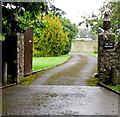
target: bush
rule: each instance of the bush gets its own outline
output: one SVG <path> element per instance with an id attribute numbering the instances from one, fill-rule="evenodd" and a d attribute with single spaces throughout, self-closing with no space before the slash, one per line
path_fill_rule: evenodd
<path id="1" fill-rule="evenodd" d="M 44 26 L 45 24 L 44 28 L 38 29 L 39 37 L 38 35 L 34 37 L 34 48 L 36 52 L 34 52 L 34 55 L 39 55 L 45 57 L 54 56 L 58 56 L 63 54 L 66 46 L 69 40 L 68 38 L 68 34 L 63 31 L 63 27 L 61 23 L 60 23 L 58 18 L 56 17 L 57 18 L 52 18 L 48 16 L 45 16 L 41 19 L 45 22 Z"/>
<path id="2" fill-rule="evenodd" d="M 63 54 L 68 54 L 70 52 L 71 48 L 71 43 L 72 43 L 70 39 L 66 44 L 65 49 L 63 52 Z"/>
<path id="3" fill-rule="evenodd" d="M 59 19 L 61 23 L 63 26 L 64 33 L 65 32 L 69 33 L 68 34 L 69 41 L 67 43 L 65 47 L 65 49 L 63 53 L 64 54 L 66 54 L 70 52 L 71 48 L 72 39 L 75 38 L 75 37 L 78 33 L 78 29 L 76 25 L 71 23 L 72 22 L 68 19 L 60 17 Z"/>
<path id="4" fill-rule="evenodd" d="M 41 56 L 41 52 L 36 50 L 34 50 L 33 53 L 33 57 L 40 57 Z"/>

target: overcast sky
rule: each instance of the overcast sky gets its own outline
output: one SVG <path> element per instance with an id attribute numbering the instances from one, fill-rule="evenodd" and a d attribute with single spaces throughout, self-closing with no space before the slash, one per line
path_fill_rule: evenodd
<path id="1" fill-rule="evenodd" d="M 67 15 L 65 15 L 66 17 L 70 19 L 72 23 L 76 23 L 77 24 L 82 20 L 81 17 L 82 16 L 90 15 L 93 11 L 94 14 L 98 14 L 98 9 L 99 9 L 103 6 L 103 2 L 106 0 L 54 0 L 54 3 L 53 4 L 57 7 L 61 9 L 67 13 Z"/>

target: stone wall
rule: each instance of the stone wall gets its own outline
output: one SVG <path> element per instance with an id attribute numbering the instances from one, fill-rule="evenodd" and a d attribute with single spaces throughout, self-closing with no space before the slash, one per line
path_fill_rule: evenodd
<path id="1" fill-rule="evenodd" d="M 97 40 L 89 41 L 85 41 L 75 40 L 72 44 L 71 51 L 75 51 L 84 52 L 92 53 L 96 51 L 97 51 L 98 47 L 98 41 Z"/>

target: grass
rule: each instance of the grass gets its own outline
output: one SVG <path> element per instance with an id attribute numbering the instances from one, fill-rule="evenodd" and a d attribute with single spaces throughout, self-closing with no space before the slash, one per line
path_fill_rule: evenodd
<path id="1" fill-rule="evenodd" d="M 70 51 L 70 53 L 89 53 L 86 51 Z"/>
<path id="2" fill-rule="evenodd" d="M 95 78 L 91 77 L 93 78 L 87 79 L 87 81 L 86 81 L 89 86 L 98 86 L 99 80 L 99 78 Z M 116 91 L 120 92 L 120 84 L 116 85 L 117 86 L 112 86 L 112 84 L 108 85 L 105 85 L 108 87 Z"/>
<path id="3" fill-rule="evenodd" d="M 97 57 L 98 55 L 99 54 L 91 53 L 89 55 Z"/>
<path id="4" fill-rule="evenodd" d="M 120 84 L 119 84 L 115 86 L 110 85 L 106 85 L 110 88 L 111 88 L 116 91 L 120 92 Z"/>
<path id="5" fill-rule="evenodd" d="M 42 72 L 38 72 L 32 75 L 27 76 L 23 78 L 23 83 L 22 81 L 21 85 L 28 85 L 32 82 L 37 78 L 41 75 L 39 74 L 41 74 L 45 71 L 40 71 Z"/>
<path id="6" fill-rule="evenodd" d="M 97 57 L 98 55 L 98 54 L 86 52 L 87 51 L 71 51 L 71 53 L 87 53 L 89 55 Z"/>
<path id="7" fill-rule="evenodd" d="M 63 56 L 53 57 L 33 57 L 33 64 L 32 71 L 34 71 L 42 69 L 48 68 L 57 64 L 59 64 L 64 62 L 71 56 L 69 55 L 61 55 Z"/>
<path id="8" fill-rule="evenodd" d="M 43 69 L 48 68 L 57 64 L 63 63 L 64 62 L 70 58 L 70 55 L 62 55 L 64 56 L 54 57 L 33 57 L 33 70 L 32 68 L 33 71 Z M 21 85 L 28 85 L 41 75 L 43 72 L 45 72 L 45 71 L 41 71 L 39 72 L 38 72 L 32 75 L 27 76 L 23 78 L 23 83 L 22 81 Z"/>
<path id="9" fill-rule="evenodd" d="M 98 86 L 99 78 L 95 78 L 91 77 L 90 79 L 86 79 L 88 80 L 86 81 L 89 86 Z"/>

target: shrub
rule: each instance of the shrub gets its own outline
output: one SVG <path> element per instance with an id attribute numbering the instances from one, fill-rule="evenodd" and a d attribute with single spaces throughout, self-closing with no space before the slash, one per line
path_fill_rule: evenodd
<path id="1" fill-rule="evenodd" d="M 68 38 L 68 34 L 63 31 L 63 27 L 61 23 L 60 23 L 58 18 L 56 17 L 57 18 L 52 18 L 48 16 L 44 16 L 42 19 L 44 22 L 45 20 L 44 28 L 39 28 L 38 30 L 39 36 L 35 36 L 34 39 L 34 48 L 36 51 L 35 53 L 37 52 L 37 54 L 38 55 L 46 57 L 51 56 L 57 56 L 62 55 L 65 49 L 65 47 L 69 40 Z M 37 51 L 38 51 L 39 51 L 38 53 Z"/>
<path id="2" fill-rule="evenodd" d="M 33 56 L 36 57 L 40 57 L 41 55 L 40 51 L 36 50 L 33 51 Z"/>

